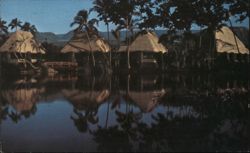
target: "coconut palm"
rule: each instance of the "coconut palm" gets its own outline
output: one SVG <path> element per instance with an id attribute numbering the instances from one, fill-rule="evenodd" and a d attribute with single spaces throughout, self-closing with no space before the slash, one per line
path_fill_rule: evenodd
<path id="1" fill-rule="evenodd" d="M 2 43 L 4 43 L 7 38 L 8 30 L 8 26 L 5 24 L 8 23 L 0 18 L 0 45 L 1 47 Z"/>
<path id="2" fill-rule="evenodd" d="M 110 17 L 110 21 L 111 21 L 116 25 L 120 26 L 122 28 L 126 29 L 126 37 L 128 37 L 128 32 L 131 32 L 134 25 L 134 19 L 140 15 L 140 10 L 138 10 L 138 2 L 140 1 L 134 0 L 128 0 L 126 1 L 114 1 L 114 2 L 111 6 L 111 11 L 107 12 L 109 13 L 108 16 Z M 127 61 L 128 69 L 130 69 L 130 47 L 129 48 L 130 40 L 128 40 L 127 43 Z"/>
<path id="3" fill-rule="evenodd" d="M 22 26 L 21 25 L 22 22 L 16 18 L 12 20 L 8 26 L 12 29 L 11 30 L 15 28 L 16 32 L 17 30 L 17 28 Z"/>
<path id="4" fill-rule="evenodd" d="M 37 31 L 36 27 L 34 26 L 36 25 L 32 25 L 28 22 L 26 22 L 21 26 L 21 30 L 26 31 L 28 31 L 31 32 L 34 36 Z"/>
<path id="5" fill-rule="evenodd" d="M 8 23 L 0 18 L 0 35 L 3 34 L 7 34 L 8 32 L 8 26 L 5 24 Z"/>
<path id="6" fill-rule="evenodd" d="M 120 46 L 120 30 L 124 28 L 119 26 L 116 28 L 116 29 L 111 31 L 112 34 L 114 38 L 115 38 L 118 43 L 118 49 Z"/>
<path id="7" fill-rule="evenodd" d="M 105 25 L 106 23 L 108 38 L 108 42 L 110 42 L 109 31 L 109 24 L 110 20 L 109 15 L 109 11 L 111 11 L 111 7 L 114 1 L 115 0 L 95 0 L 93 3 L 94 6 L 93 7 L 91 10 L 91 11 L 95 11 L 99 14 L 98 15 L 100 21 L 104 21 Z M 109 56 L 110 64 L 111 66 L 112 53 L 110 52 Z"/>
<path id="8" fill-rule="evenodd" d="M 83 9 L 84 10 L 80 10 L 74 18 L 74 20 L 71 24 L 70 26 L 78 25 L 78 26 L 75 30 L 76 33 L 85 32 L 86 32 L 87 38 L 89 42 L 89 45 L 92 57 L 93 63 L 94 68 L 95 66 L 95 60 L 92 48 L 90 42 L 90 36 L 94 35 L 98 35 L 98 31 L 96 27 L 94 26 L 99 24 L 97 19 L 93 19 L 89 20 L 88 21 L 89 13 L 88 11 Z"/>

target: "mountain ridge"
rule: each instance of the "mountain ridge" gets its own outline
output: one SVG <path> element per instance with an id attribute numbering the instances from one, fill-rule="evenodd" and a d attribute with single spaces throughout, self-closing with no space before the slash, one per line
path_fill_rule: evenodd
<path id="1" fill-rule="evenodd" d="M 73 36 L 73 30 L 63 34 L 56 34 L 52 32 L 37 32 L 36 35 L 37 39 L 40 43 L 45 42 L 52 43 L 59 46 L 64 46 Z M 249 38 L 248 31 L 249 33 L 249 29 L 245 27 L 233 27 L 232 29 L 234 30 L 236 34 L 243 42 L 247 46 L 249 46 L 249 41 L 248 43 Z M 125 40 L 126 36 L 126 31 L 121 31 L 120 34 L 120 39 L 121 41 Z M 166 30 L 155 30 L 155 32 L 159 38 L 162 34 L 166 33 Z M 100 36 L 107 40 L 108 38 L 108 33 L 106 32 L 99 32 Z M 112 42 L 116 41 L 116 40 L 110 31 L 109 38 L 110 36 L 110 42 Z M 199 30 L 194 30 L 191 32 L 195 33 L 199 32 Z"/>

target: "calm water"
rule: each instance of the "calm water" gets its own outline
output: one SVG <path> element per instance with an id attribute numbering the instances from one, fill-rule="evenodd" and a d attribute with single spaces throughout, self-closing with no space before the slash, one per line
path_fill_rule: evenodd
<path id="1" fill-rule="evenodd" d="M 22 151 L 20 152 L 73 151 L 245 151 L 250 150 L 249 139 L 249 90 L 250 84 L 248 76 L 237 74 L 208 74 L 204 75 L 198 74 L 157 74 L 147 75 L 113 76 L 109 77 L 99 76 L 84 77 L 70 76 L 56 76 L 44 78 L 37 78 L 21 77 L 12 81 L 1 80 L 0 87 L 0 115 L 1 133 L 0 138 L 3 151 L 9 152 Z"/>

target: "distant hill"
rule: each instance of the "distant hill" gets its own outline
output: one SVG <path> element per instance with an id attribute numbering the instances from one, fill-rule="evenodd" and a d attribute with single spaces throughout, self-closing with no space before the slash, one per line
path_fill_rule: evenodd
<path id="1" fill-rule="evenodd" d="M 55 34 L 51 32 L 43 32 L 39 33 L 40 32 L 36 33 L 36 38 L 37 38 L 39 42 L 44 42 L 45 41 L 50 42 L 54 42 L 58 40 L 58 36 Z"/>
<path id="2" fill-rule="evenodd" d="M 53 43 L 57 45 L 62 46 L 66 44 L 73 36 L 73 31 L 71 31 L 65 34 L 55 34 L 51 32 L 39 32 L 36 34 L 37 38 L 38 41 L 41 42 L 47 41 L 49 43 Z M 120 35 L 121 37 L 121 41 L 125 40 L 126 36 L 126 31 L 121 31 Z M 108 39 L 108 33 L 106 32 L 99 32 L 99 33 L 104 39 Z M 165 31 L 163 30 L 157 30 L 156 33 L 159 36 L 165 33 Z M 114 36 L 113 36 L 110 31 L 109 37 L 111 42 L 112 41 L 116 41 L 115 40 Z"/>
<path id="3" fill-rule="evenodd" d="M 37 33 L 37 39 L 40 43 L 41 42 L 47 41 L 48 43 L 52 43 L 59 46 L 63 46 L 71 39 L 73 35 L 73 31 L 69 31 L 68 33 L 64 34 L 55 34 L 51 32 L 43 32 Z M 236 34 L 244 44 L 248 47 L 249 47 L 249 29 L 248 29 L 244 27 L 234 27 L 233 29 Z M 163 30 L 156 30 L 155 32 L 158 36 L 158 37 L 165 33 L 167 31 Z M 120 35 L 121 37 L 121 41 L 125 40 L 126 36 L 126 31 L 121 31 Z M 108 38 L 108 33 L 106 32 L 99 32 L 99 33 L 103 38 L 107 40 Z M 114 43 L 115 39 L 111 33 L 111 31 L 109 35 L 110 37 L 110 41 Z M 196 33 L 200 31 L 194 30 L 193 33 Z M 135 32 L 136 34 L 136 31 Z"/>

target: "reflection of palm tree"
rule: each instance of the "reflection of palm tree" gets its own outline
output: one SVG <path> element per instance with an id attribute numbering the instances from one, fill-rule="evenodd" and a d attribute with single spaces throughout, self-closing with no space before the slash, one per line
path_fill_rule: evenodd
<path id="1" fill-rule="evenodd" d="M 0 125 L 3 119 L 4 121 L 8 115 L 8 107 L 6 107 L 0 106 Z"/>
<path id="2" fill-rule="evenodd" d="M 120 122 L 121 127 L 127 131 L 129 132 L 133 132 L 132 124 L 137 123 L 138 123 L 138 121 L 142 118 L 142 114 L 140 113 L 134 113 L 131 111 L 127 112 L 129 113 L 124 113 L 117 111 L 116 110 L 117 120 L 119 124 Z"/>
<path id="3" fill-rule="evenodd" d="M 36 106 L 34 106 L 30 109 L 32 110 L 27 110 L 19 112 L 15 111 L 16 112 L 12 111 L 10 112 L 12 113 L 8 113 L 7 111 L 9 117 L 10 117 L 13 122 L 18 123 L 18 120 L 19 122 L 22 118 L 22 116 L 26 118 L 24 119 L 27 119 L 31 117 L 31 115 L 34 115 L 35 114 L 37 110 Z"/>
<path id="4" fill-rule="evenodd" d="M 11 30 L 15 28 L 16 32 L 18 27 L 22 27 L 21 24 L 22 22 L 16 18 L 12 20 L 8 26 L 12 29 Z"/>
<path id="5" fill-rule="evenodd" d="M 120 112 L 118 111 L 114 111 L 117 116 L 117 121 L 118 125 L 112 126 L 107 128 L 107 127 L 102 128 L 101 126 L 98 126 L 98 129 L 94 131 L 89 131 L 94 135 L 94 139 L 98 144 L 98 151 L 116 151 L 114 152 L 123 151 L 134 151 L 135 149 L 133 144 L 138 141 L 139 137 L 138 132 L 137 134 L 138 128 L 137 128 L 138 123 L 142 116 L 142 114 L 140 113 L 135 113 L 131 111 L 127 113 Z"/>
<path id="6" fill-rule="evenodd" d="M 19 120 L 21 120 L 21 115 L 19 113 L 11 111 L 12 112 L 8 115 L 12 120 L 13 122 L 18 123 Z"/>
<path id="7" fill-rule="evenodd" d="M 96 109 L 92 110 L 87 109 L 84 113 L 80 111 L 75 108 L 74 107 L 74 112 L 77 117 L 71 116 L 71 118 L 74 122 L 74 123 L 77 128 L 79 132 L 87 132 L 88 128 L 88 123 L 95 124 L 97 124 L 99 120 L 97 116 L 95 115 L 97 115 L 97 111 Z"/>
<path id="8" fill-rule="evenodd" d="M 76 30 L 74 31 L 77 33 L 79 33 L 85 31 L 87 36 L 87 38 L 89 42 L 90 51 L 92 56 L 93 64 L 94 68 L 95 66 L 95 60 L 93 52 L 90 41 L 90 36 L 94 35 L 98 35 L 98 31 L 95 26 L 95 24 L 98 24 L 98 20 L 96 19 L 94 19 L 88 20 L 89 14 L 87 10 L 80 10 L 75 17 L 73 22 L 72 22 L 70 26 L 72 27 L 73 26 L 77 24 L 78 26 Z"/>
<path id="9" fill-rule="evenodd" d="M 21 115 L 22 115 L 27 119 L 31 117 L 31 115 L 34 115 L 36 113 L 37 109 L 36 105 L 32 105 L 34 106 L 29 110 L 21 111 Z"/>
<path id="10" fill-rule="evenodd" d="M 118 126 L 114 126 L 112 127 L 107 128 L 97 127 L 99 128 L 95 131 L 91 132 L 94 136 L 94 140 L 98 143 L 98 151 L 118 152 L 123 151 L 121 152 L 126 151 L 131 152 L 133 149 L 133 143 L 131 143 L 130 138 L 127 132 L 123 130 L 120 130 Z"/>

